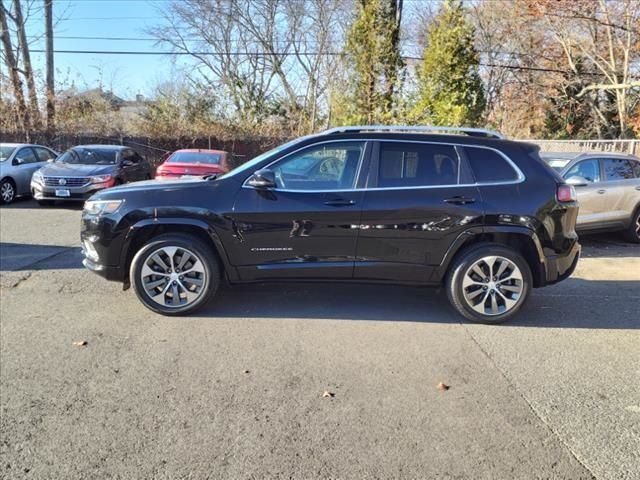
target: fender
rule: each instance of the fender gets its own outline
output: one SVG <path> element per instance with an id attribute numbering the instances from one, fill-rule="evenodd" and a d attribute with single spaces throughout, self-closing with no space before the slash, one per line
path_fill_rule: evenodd
<path id="1" fill-rule="evenodd" d="M 139 231 L 147 227 L 168 226 L 185 226 L 198 228 L 211 240 L 217 253 L 223 264 L 225 272 L 231 282 L 236 281 L 238 277 L 235 267 L 231 265 L 226 251 L 216 231 L 211 225 L 204 221 L 195 218 L 173 217 L 157 217 L 155 218 L 148 218 L 138 221 L 130 227 L 125 237 L 121 251 L 120 266 L 124 270 L 126 264 L 128 252 L 133 239 Z"/>
<path id="2" fill-rule="evenodd" d="M 525 226 L 509 225 L 491 225 L 480 227 L 473 227 L 459 234 L 447 251 L 440 265 L 435 269 L 433 278 L 444 278 L 451 262 L 455 256 L 466 243 L 474 237 L 479 235 L 486 234 L 501 233 L 523 235 L 530 239 L 535 246 L 540 267 L 546 271 L 546 258 L 538 235 L 531 229 Z"/>

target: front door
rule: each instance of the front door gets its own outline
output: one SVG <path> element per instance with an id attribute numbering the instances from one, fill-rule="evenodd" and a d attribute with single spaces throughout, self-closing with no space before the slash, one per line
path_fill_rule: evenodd
<path id="1" fill-rule="evenodd" d="M 579 176 L 585 178 L 589 184 L 575 186 L 579 202 L 579 210 L 577 222 L 578 229 L 587 229 L 607 221 L 607 212 L 606 197 L 607 189 L 605 183 L 603 182 L 599 160 L 595 158 L 591 158 L 580 161 L 571 167 L 563 176 L 565 180 L 573 176 Z"/>
<path id="2" fill-rule="evenodd" d="M 232 264 L 237 267 L 242 280 L 255 280 L 265 278 L 333 278 L 340 279 L 352 277 L 358 231 L 362 206 L 363 190 L 357 188 L 362 164 L 367 154 L 366 141 L 333 141 L 306 147 L 275 162 L 268 167 L 275 175 L 277 187 L 270 189 L 257 189 L 244 184 L 236 198 L 232 215 L 234 242 L 228 252 Z"/>
<path id="3" fill-rule="evenodd" d="M 363 279 L 426 283 L 430 281 L 432 272 L 442 261 L 448 248 L 462 231 L 476 225 L 481 226 L 483 213 L 481 198 L 470 171 L 454 146 L 434 143 L 408 142 L 379 142 L 373 150 L 370 174 L 363 204 L 363 211 L 359 233 L 354 278 Z"/>

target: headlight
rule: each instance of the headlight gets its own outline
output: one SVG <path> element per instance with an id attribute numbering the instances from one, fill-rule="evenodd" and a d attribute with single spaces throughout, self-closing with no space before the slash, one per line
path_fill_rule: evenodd
<path id="1" fill-rule="evenodd" d="M 33 174 L 32 179 L 34 181 L 42 184 L 44 180 L 43 176 L 40 170 L 38 170 Z"/>
<path id="2" fill-rule="evenodd" d="M 99 175 L 90 177 L 92 183 L 104 183 L 110 181 L 113 175 L 107 174 L 104 175 Z"/>
<path id="3" fill-rule="evenodd" d="M 117 211 L 123 202 L 123 200 L 92 201 L 90 200 L 85 202 L 84 207 L 84 211 L 90 214 L 94 215 L 107 214 L 111 214 Z"/>

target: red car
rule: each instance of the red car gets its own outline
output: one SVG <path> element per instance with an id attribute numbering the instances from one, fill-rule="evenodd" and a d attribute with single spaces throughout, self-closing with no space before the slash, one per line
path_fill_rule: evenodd
<path id="1" fill-rule="evenodd" d="M 224 173 L 228 172 L 228 152 L 219 150 L 189 149 L 177 150 L 172 154 L 157 168 L 155 178 L 159 180 L 164 180 L 175 179 L 186 176 L 199 176 Z"/>

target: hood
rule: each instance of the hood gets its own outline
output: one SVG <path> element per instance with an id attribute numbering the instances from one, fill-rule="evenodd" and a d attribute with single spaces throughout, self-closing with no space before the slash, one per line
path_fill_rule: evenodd
<path id="1" fill-rule="evenodd" d="M 212 182 L 212 180 L 204 180 L 199 177 L 194 179 L 183 179 L 164 181 L 152 180 L 135 182 L 114 187 L 100 191 L 93 197 L 97 199 L 99 198 L 112 199 L 121 198 L 130 193 L 142 193 L 157 190 L 172 191 L 185 189 L 203 185 L 203 184 Z"/>
<path id="2" fill-rule="evenodd" d="M 44 166 L 40 169 L 41 173 L 46 176 L 86 176 L 108 174 L 114 173 L 117 169 L 117 165 L 82 165 L 68 164 L 56 162 L 52 162 Z"/>

